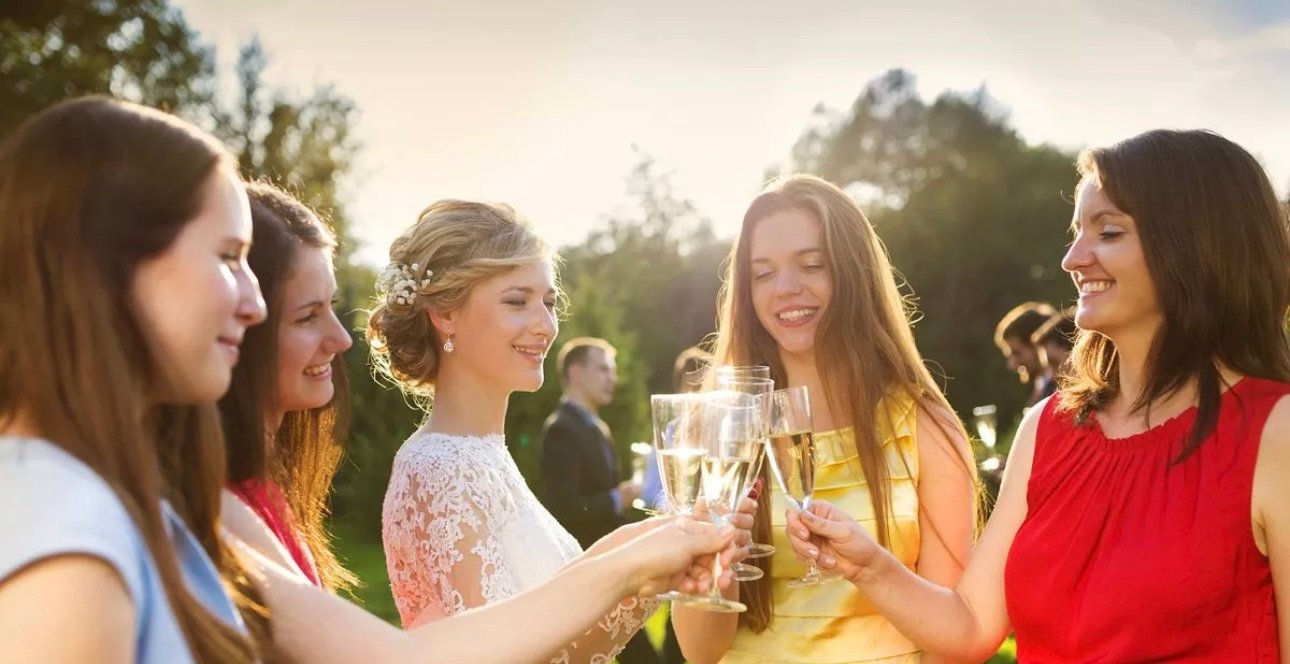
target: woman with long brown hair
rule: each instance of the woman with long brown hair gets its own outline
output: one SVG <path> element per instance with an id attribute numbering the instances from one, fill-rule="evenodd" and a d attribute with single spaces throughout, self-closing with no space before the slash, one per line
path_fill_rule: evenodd
<path id="1" fill-rule="evenodd" d="M 227 445 L 230 493 L 251 508 L 282 546 L 284 554 L 307 579 L 333 591 L 351 586 L 357 579 L 336 560 L 325 525 L 330 489 L 341 458 L 349 411 L 349 396 L 342 355 L 353 342 L 332 308 L 336 287 L 333 262 L 337 239 L 315 213 L 286 192 L 266 183 L 247 184 L 253 227 L 253 244 L 248 256 L 249 265 L 258 278 L 268 314 L 264 323 L 247 331 L 242 344 L 242 360 L 233 373 L 232 386 L 220 403 Z M 250 537 L 246 530 L 230 524 L 239 535 Z"/>
<path id="2" fill-rule="evenodd" d="M 807 386 L 815 418 L 815 496 L 842 503 L 864 519 L 860 524 L 907 567 L 930 580 L 950 584 L 958 579 L 972 546 L 975 520 L 975 479 L 965 432 L 920 357 L 908 322 L 911 315 L 885 251 L 869 223 L 853 200 L 837 187 L 814 176 L 794 175 L 771 182 L 749 207 L 727 264 L 713 364 L 718 365 L 766 365 L 778 386 Z M 776 490 L 763 497 L 755 536 L 770 538 L 772 524 L 779 551 L 765 563 L 767 574 L 763 581 L 740 584 L 737 593 L 750 610 L 738 617 L 676 607 L 674 620 L 686 658 L 698 662 L 917 662 L 919 649 L 901 635 L 856 589 L 838 581 L 805 588 L 789 587 L 788 582 L 803 573 L 783 536 L 784 495 Z"/>
<path id="3" fill-rule="evenodd" d="M 1021 661 L 1190 661 L 1283 662 L 1290 632 L 1290 396 L 1290 350 L 1285 331 L 1290 302 L 1290 243 L 1286 217 L 1261 166 L 1246 150 L 1213 132 L 1157 130 L 1081 153 L 1071 244 L 1062 262 L 1079 292 L 1076 341 L 1058 392 L 1028 412 L 1016 437 L 997 505 L 968 568 L 957 585 L 920 580 L 903 569 L 834 506 L 818 503 L 805 518 L 791 517 L 788 530 L 797 554 L 836 572 L 861 589 L 898 628 L 925 649 L 980 661 L 990 655 L 1013 629 Z"/>
<path id="4" fill-rule="evenodd" d="M 219 578 L 235 566 L 221 553 L 216 529 L 224 454 L 214 403 L 228 386 L 243 332 L 264 317 L 263 304 L 245 260 L 252 227 L 233 159 L 210 135 L 161 112 L 102 98 L 86 98 L 58 105 L 26 121 L 0 149 L 0 649 L 14 661 L 185 662 L 251 661 L 255 654 Z"/>

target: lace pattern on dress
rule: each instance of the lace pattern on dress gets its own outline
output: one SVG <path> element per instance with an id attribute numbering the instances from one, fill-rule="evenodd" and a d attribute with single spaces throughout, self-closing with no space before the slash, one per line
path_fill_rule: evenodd
<path id="1" fill-rule="evenodd" d="M 574 539 L 537 500 L 525 482 L 500 435 L 481 437 L 452 436 L 422 431 L 415 433 L 397 453 L 383 508 L 383 539 L 392 592 L 404 627 L 410 627 L 504 599 L 545 582 L 582 551 Z M 551 662 L 608 664 L 660 603 L 655 600 L 626 599 L 578 639 L 554 655 Z"/>

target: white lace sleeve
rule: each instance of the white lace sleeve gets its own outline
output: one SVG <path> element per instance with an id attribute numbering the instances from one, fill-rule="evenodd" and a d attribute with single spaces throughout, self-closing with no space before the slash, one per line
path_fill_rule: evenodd
<path id="1" fill-rule="evenodd" d="M 608 664 L 620 653 L 628 640 L 643 627 L 644 621 L 657 610 L 661 603 L 658 599 L 630 597 L 620 602 L 617 607 L 575 641 L 552 657 L 551 664 Z"/>
<path id="2" fill-rule="evenodd" d="M 487 469 L 450 454 L 437 454 L 433 452 L 400 456 L 395 463 L 383 510 L 383 539 L 392 593 L 405 628 L 411 627 L 509 597 L 517 592 L 517 583 L 504 563 L 501 545 L 490 523 L 504 497 L 487 477 Z"/>

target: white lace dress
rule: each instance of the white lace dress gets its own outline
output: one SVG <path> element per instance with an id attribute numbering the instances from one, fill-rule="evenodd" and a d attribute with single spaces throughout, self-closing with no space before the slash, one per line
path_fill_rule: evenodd
<path id="1" fill-rule="evenodd" d="M 433 433 L 422 429 L 413 434 L 397 453 L 383 505 L 383 540 L 392 593 L 405 629 L 510 597 L 547 581 L 582 551 L 576 541 L 537 500 L 517 468 L 501 435 L 466 437 Z M 554 655 L 551 662 L 609 662 L 657 606 L 657 601 L 628 598 L 576 641 Z"/>

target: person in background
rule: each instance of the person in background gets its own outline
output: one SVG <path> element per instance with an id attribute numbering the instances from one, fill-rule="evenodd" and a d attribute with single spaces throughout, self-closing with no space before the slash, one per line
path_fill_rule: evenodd
<path id="1" fill-rule="evenodd" d="M 628 520 L 624 516 L 641 492 L 641 486 L 631 480 L 619 481 L 618 457 L 609 427 L 597 414 L 612 402 L 617 382 L 616 349 L 604 339 L 581 337 L 569 340 L 561 348 L 556 360 L 562 376 L 563 395 L 560 405 L 545 422 L 541 436 L 541 472 L 546 502 L 554 516 L 585 548 Z M 622 664 L 651 664 L 657 661 L 657 654 L 644 631 L 640 631 L 625 644 L 618 658 Z"/>
<path id="2" fill-rule="evenodd" d="M 1055 388 L 1052 375 L 1042 362 L 1039 351 L 1032 341 L 1033 334 L 1057 312 L 1050 304 L 1036 302 L 1026 302 L 1011 309 L 996 326 L 994 341 L 1006 360 L 1009 369 L 1017 373 L 1021 382 L 1032 389 L 1027 405 L 1032 405 L 1052 393 Z"/>
<path id="3" fill-rule="evenodd" d="M 1037 329 L 1031 338 L 1032 345 L 1037 349 L 1045 371 L 1050 377 L 1050 383 L 1055 385 L 1063 372 L 1078 330 L 1074 321 L 1074 308 L 1067 308 L 1056 313 Z"/>

